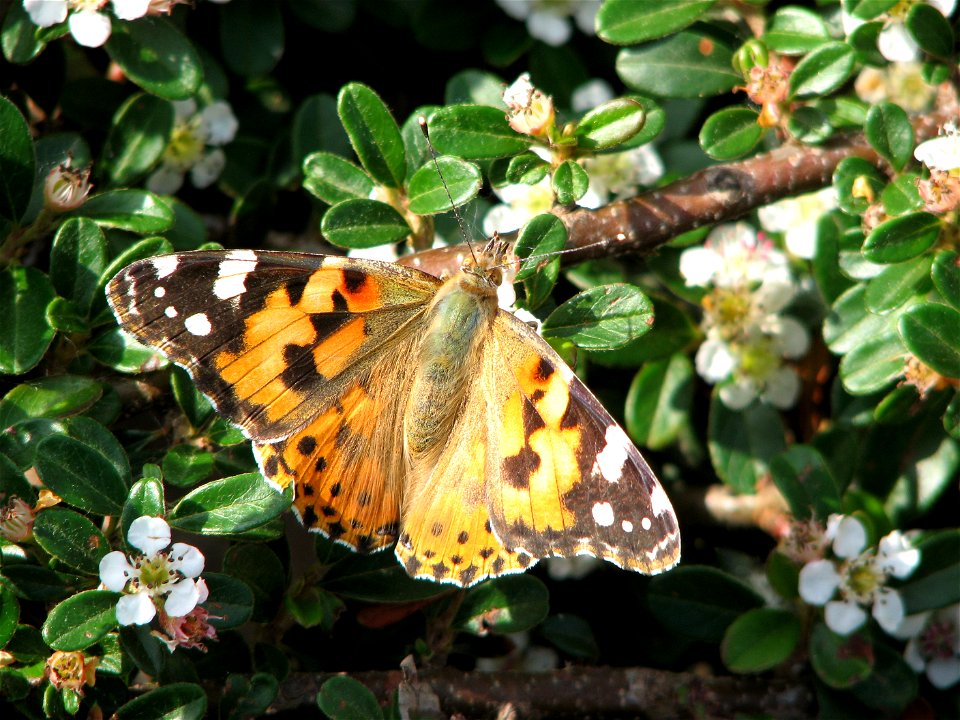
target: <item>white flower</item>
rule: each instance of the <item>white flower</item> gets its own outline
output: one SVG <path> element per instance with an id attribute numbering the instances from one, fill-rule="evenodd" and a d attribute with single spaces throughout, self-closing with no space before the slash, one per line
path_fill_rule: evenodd
<path id="1" fill-rule="evenodd" d="M 602 79 L 592 79 L 576 87 L 571 94 L 571 108 L 576 112 L 584 112 L 600 106 L 614 98 L 614 93 L 609 83 Z"/>
<path id="2" fill-rule="evenodd" d="M 589 186 L 587 192 L 578 202 L 581 207 L 598 208 L 606 204 L 612 199 L 622 199 L 635 195 L 639 187 L 652 185 L 663 175 L 664 167 L 658 153 L 648 144 L 636 148 L 620 152 L 608 153 L 585 158 L 580 162 L 589 175 Z"/>
<path id="3" fill-rule="evenodd" d="M 916 673 L 925 672 L 929 681 L 938 689 L 947 689 L 960 681 L 960 603 L 936 611 L 906 618 L 904 625 L 911 625 L 913 632 L 909 634 L 910 639 L 904 651 L 904 659 Z"/>
<path id="4" fill-rule="evenodd" d="M 951 123 L 944 126 L 941 131 L 942 135 L 919 144 L 914 151 L 914 157 L 932 170 L 953 173 L 960 171 L 960 130 L 956 125 Z"/>
<path id="5" fill-rule="evenodd" d="M 33 23 L 41 27 L 49 27 L 67 21 L 71 33 L 77 43 L 87 47 L 98 47 L 103 45 L 111 35 L 111 20 L 104 10 L 108 0 L 23 0 L 23 5 Z M 113 13 L 119 20 L 134 20 L 144 16 L 150 8 L 151 0 L 112 0 Z"/>
<path id="6" fill-rule="evenodd" d="M 594 34 L 595 18 L 602 0 L 496 0 L 497 4 L 511 17 L 525 22 L 531 36 L 551 46 L 561 46 L 569 40 L 572 33 L 570 18 L 572 16 L 580 30 L 586 34 Z"/>
<path id="7" fill-rule="evenodd" d="M 865 607 L 870 607 L 872 616 L 888 634 L 894 634 L 903 622 L 905 613 L 902 599 L 896 591 L 885 586 L 890 576 L 901 579 L 910 575 L 919 563 L 919 553 L 899 531 L 893 531 L 881 540 L 877 549 L 867 548 L 867 529 L 855 517 L 833 515 L 829 520 L 826 534 L 833 539 L 832 550 L 838 561 L 818 559 L 808 563 L 801 569 L 799 579 L 799 594 L 808 604 L 824 607 L 824 620 L 832 631 L 841 635 L 849 635 L 861 627 L 868 618 Z M 832 600 L 838 592 L 841 599 Z"/>
<path id="8" fill-rule="evenodd" d="M 928 110 L 936 95 L 936 88 L 926 83 L 922 71 L 923 65 L 917 61 L 916 62 L 893 63 L 883 68 L 864 67 L 855 81 L 854 88 L 859 98 L 870 104 L 877 104 L 883 101 L 898 103 L 906 112 L 917 113 Z"/>
<path id="9" fill-rule="evenodd" d="M 758 212 L 760 223 L 769 232 L 784 232 L 784 241 L 789 252 L 798 257 L 810 259 L 814 256 L 817 223 L 822 215 L 836 207 L 837 201 L 835 189 L 831 186 L 820 191 L 792 198 L 788 198 L 762 208 Z"/>
<path id="10" fill-rule="evenodd" d="M 232 141 L 238 129 L 238 122 L 227 102 L 215 101 L 199 112 L 195 100 L 174 101 L 175 120 L 170 139 L 163 155 L 160 167 L 149 176 L 146 184 L 148 189 L 159 194 L 174 194 L 182 185 L 185 174 L 189 171 L 192 183 L 196 188 L 205 188 L 214 183 L 220 176 L 226 163 L 226 156 L 219 147 Z"/>
<path id="11" fill-rule="evenodd" d="M 491 208 L 484 217 L 483 228 L 485 235 L 492 236 L 494 232 L 507 233 L 518 229 L 534 217 L 550 211 L 554 198 L 549 175 L 534 185 L 513 184 L 493 189 L 501 203 Z"/>
<path id="12" fill-rule="evenodd" d="M 904 23 L 907 14 L 913 3 L 911 0 L 901 0 L 885 13 L 871 21 L 879 20 L 884 22 L 884 26 L 879 35 L 877 42 L 878 49 L 883 57 L 892 62 L 906 62 L 915 61 L 920 58 L 920 47 L 908 31 Z M 858 27 L 868 21 L 856 17 L 847 13 L 844 6 L 841 16 L 844 30 L 848 36 Z M 953 11 L 956 5 L 956 0 L 926 0 L 927 3 L 948 17 Z"/>
<path id="13" fill-rule="evenodd" d="M 194 609 L 205 593 L 205 584 L 201 579 L 195 580 L 204 568 L 204 557 L 197 548 L 183 543 L 175 543 L 167 549 L 171 539 L 169 525 L 160 517 L 141 516 L 132 522 L 128 534 L 128 543 L 142 551 L 142 555 L 128 557 L 122 551 L 113 551 L 102 558 L 99 569 L 100 579 L 106 589 L 125 593 L 118 602 L 116 612 L 120 625 L 148 624 L 156 614 L 158 606 L 169 616 L 183 616 Z"/>

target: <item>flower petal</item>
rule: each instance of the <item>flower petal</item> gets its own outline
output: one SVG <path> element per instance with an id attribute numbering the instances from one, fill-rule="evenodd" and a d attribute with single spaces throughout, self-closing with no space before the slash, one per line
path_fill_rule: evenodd
<path id="1" fill-rule="evenodd" d="M 773 371 L 766 379 L 766 385 L 762 397 L 771 404 L 780 409 L 787 409 L 793 406 L 799 394 L 800 388 L 800 380 L 795 371 L 789 367 L 780 367 Z"/>
<path id="2" fill-rule="evenodd" d="M 226 163 L 226 157 L 223 151 L 217 148 L 207 153 L 197 161 L 191 170 L 191 180 L 194 186 L 198 188 L 205 188 L 211 185 L 218 179 L 224 168 Z"/>
<path id="3" fill-rule="evenodd" d="M 742 410 L 751 405 L 758 396 L 758 389 L 757 385 L 751 378 L 741 377 L 720 387 L 719 392 L 720 399 L 727 408 L 736 411 Z"/>
<path id="4" fill-rule="evenodd" d="M 710 248 L 700 247 L 685 249 L 681 254 L 679 264 L 679 272 L 684 277 L 686 286 L 706 286 L 711 283 L 715 275 L 723 265 L 723 259 L 717 252 Z"/>
<path id="5" fill-rule="evenodd" d="M 186 579 L 174 584 L 164 603 L 164 610 L 168 615 L 176 617 L 184 616 L 193 610 L 196 606 L 200 597 L 200 593 L 199 589 L 194 581 L 190 579 Z"/>
<path id="6" fill-rule="evenodd" d="M 855 631 L 863 625 L 867 618 L 866 612 L 857 604 L 849 601 L 831 601 L 825 605 L 824 617 L 827 625 L 834 633 L 846 636 Z"/>
<path id="7" fill-rule="evenodd" d="M 127 535 L 128 542 L 133 546 L 144 552 L 147 556 L 152 556 L 170 544 L 170 527 L 162 517 L 142 516 L 137 518 L 132 522 Z"/>
<path id="8" fill-rule="evenodd" d="M 150 4 L 150 0 L 113 0 L 112 4 L 114 13 L 118 19 L 129 21 L 143 17 L 147 13 Z"/>
<path id="9" fill-rule="evenodd" d="M 856 557 L 863 552 L 867 544 L 867 535 L 865 526 L 857 519 L 851 516 L 844 516 L 838 525 L 833 545 L 834 553 L 841 558 L 847 559 Z"/>
<path id="10" fill-rule="evenodd" d="M 193 578 L 197 576 L 203 571 L 205 560 L 204 555 L 195 547 L 185 543 L 174 543 L 171 548 L 170 552 L 171 568 L 180 572 L 186 577 Z"/>
<path id="11" fill-rule="evenodd" d="M 165 165 L 159 168 L 150 175 L 146 182 L 147 189 L 154 193 L 164 195 L 170 195 L 174 194 L 181 188 L 184 178 L 184 173 L 178 169 Z"/>
<path id="12" fill-rule="evenodd" d="M 101 47 L 111 35 L 111 20 L 107 15 L 94 11 L 83 10 L 70 15 L 68 22 L 71 34 L 78 44 L 88 47 Z"/>
<path id="13" fill-rule="evenodd" d="M 898 531 L 893 531 L 880 540 L 877 559 L 876 561 L 884 572 L 900 579 L 908 577 L 920 563 L 920 551 L 912 546 L 910 542 Z"/>
<path id="14" fill-rule="evenodd" d="M 888 588 L 879 588 L 875 594 L 872 614 L 883 630 L 889 634 L 893 635 L 904 620 L 905 612 L 904 605 L 899 593 Z"/>
<path id="15" fill-rule="evenodd" d="M 918 44 L 909 33 L 903 23 L 889 23 L 880 33 L 877 39 L 877 47 L 882 56 L 892 62 L 909 62 L 917 60 L 920 55 L 920 48 Z"/>
<path id="16" fill-rule="evenodd" d="M 156 609 L 150 595 L 142 592 L 123 596 L 118 600 L 116 611 L 117 619 L 120 625 L 142 625 L 150 622 L 156 614 Z"/>
<path id="17" fill-rule="evenodd" d="M 542 41 L 548 45 L 558 47 L 566 43 L 572 34 L 572 28 L 569 19 L 548 11 L 535 10 L 526 18 L 527 29 L 531 36 Z"/>
<path id="18" fill-rule="evenodd" d="M 840 582 L 840 577 L 833 563 L 828 560 L 816 560 L 805 565 L 799 573 L 799 580 L 798 591 L 803 600 L 810 605 L 823 606 L 834 594 Z"/>
<path id="19" fill-rule="evenodd" d="M 68 6 L 66 0 L 23 0 L 23 7 L 28 14 L 32 22 L 40 27 L 49 27 L 63 22 L 67 18 Z"/>
<path id="20" fill-rule="evenodd" d="M 955 657 L 951 658 L 939 658 L 932 660 L 927 664 L 926 671 L 927 676 L 931 683 L 935 687 L 942 690 L 950 687 L 960 681 L 960 658 Z"/>
<path id="21" fill-rule="evenodd" d="M 208 144 L 217 146 L 227 144 L 233 140 L 238 129 L 238 121 L 233 113 L 230 105 L 224 101 L 216 101 L 208 105 L 200 114 L 200 129 L 205 136 Z"/>
<path id="22" fill-rule="evenodd" d="M 135 577 L 140 574 L 129 562 L 125 554 L 119 551 L 113 551 L 104 556 L 99 563 L 99 576 L 106 589 L 115 592 L 122 591 L 131 577 Z"/>

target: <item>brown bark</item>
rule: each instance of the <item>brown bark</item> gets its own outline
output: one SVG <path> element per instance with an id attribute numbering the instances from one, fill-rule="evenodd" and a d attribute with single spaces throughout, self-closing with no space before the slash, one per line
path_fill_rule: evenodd
<path id="1" fill-rule="evenodd" d="M 412 682 L 400 671 L 370 671 L 349 674 L 374 692 L 381 704 L 390 703 L 401 684 L 401 706 L 416 697 L 415 704 L 408 704 L 412 717 L 428 718 L 461 716 L 472 719 L 510 717 L 525 720 L 545 718 L 695 718 L 702 719 L 763 715 L 788 720 L 812 717 L 815 711 L 813 691 L 808 686 L 794 681 L 756 677 L 704 677 L 690 673 L 677 673 L 639 668 L 571 667 L 549 673 L 532 674 L 515 672 L 467 673 L 450 669 L 420 671 Z M 281 686 L 280 694 L 270 709 L 272 713 L 313 706 L 320 686 L 333 675 L 299 673 L 291 675 Z M 426 710 L 439 700 L 440 714 Z"/>

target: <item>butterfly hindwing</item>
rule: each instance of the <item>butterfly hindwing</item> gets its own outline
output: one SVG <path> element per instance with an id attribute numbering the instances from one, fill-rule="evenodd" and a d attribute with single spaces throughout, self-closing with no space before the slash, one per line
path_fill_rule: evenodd
<path id="1" fill-rule="evenodd" d="M 403 336 L 434 294 L 441 281 L 417 270 L 363 260 L 296 253 L 240 250 L 190 252 L 153 258 L 133 263 L 111 280 L 107 296 L 123 328 L 190 371 L 199 389 L 212 399 L 216 408 L 255 441 L 268 442 L 289 436 L 339 399 L 370 366 L 379 353 Z"/>
<path id="2" fill-rule="evenodd" d="M 679 560 L 680 542 L 676 517 L 664 490 L 634 445 L 587 388 L 538 335 L 512 315 L 499 313 L 483 370 L 496 382 L 488 405 L 492 452 L 486 480 L 493 529 L 506 548 L 525 551 L 536 557 L 590 555 L 608 560 L 620 566 L 651 574 L 670 568 Z"/>

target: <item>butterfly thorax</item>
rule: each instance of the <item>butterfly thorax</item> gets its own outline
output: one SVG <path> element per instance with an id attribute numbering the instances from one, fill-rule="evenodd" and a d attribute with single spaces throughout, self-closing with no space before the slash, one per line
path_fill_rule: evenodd
<path id="1" fill-rule="evenodd" d="M 478 381 L 475 372 L 482 349 L 482 343 L 497 313 L 497 278 L 481 268 L 466 267 L 445 282 L 426 311 L 426 331 L 415 362 L 416 368 L 406 411 L 404 433 L 408 459 L 415 465 L 425 464 L 429 468 L 449 436 L 454 422 L 461 412 L 463 402 L 472 383 Z"/>

